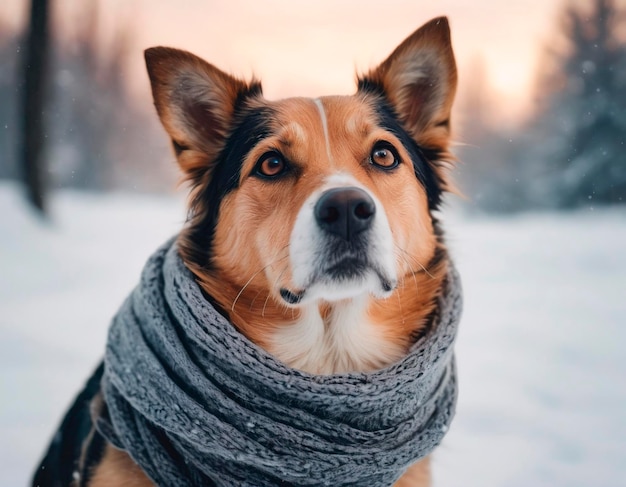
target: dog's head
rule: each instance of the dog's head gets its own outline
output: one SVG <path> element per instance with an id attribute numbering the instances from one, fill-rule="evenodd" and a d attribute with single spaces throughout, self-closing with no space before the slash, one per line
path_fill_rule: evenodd
<path id="1" fill-rule="evenodd" d="M 228 299 L 235 301 L 250 290 L 249 302 L 263 292 L 258 301 L 278 303 L 284 308 L 295 308 L 313 301 L 331 302 L 366 294 L 385 299 L 408 278 L 425 269 L 435 254 L 439 242 L 433 213 L 446 186 L 443 161 L 449 161 L 450 113 L 456 86 L 456 71 L 447 20 L 439 17 L 423 26 L 403 42 L 381 65 L 359 78 L 356 95 L 269 101 L 263 98 L 260 83 L 237 80 L 188 52 L 159 47 L 145 51 L 156 108 L 173 144 L 181 168 L 192 189 L 189 222 L 179 242 L 183 258 L 202 282 L 219 279 L 211 294 L 228 294 L 227 288 L 237 290 Z"/>

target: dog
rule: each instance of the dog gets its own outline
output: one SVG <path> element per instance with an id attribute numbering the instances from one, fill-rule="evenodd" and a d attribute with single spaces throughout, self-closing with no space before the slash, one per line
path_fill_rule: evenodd
<path id="1" fill-rule="evenodd" d="M 189 219 L 177 239 L 180 255 L 204 293 L 245 336 L 290 367 L 317 375 L 375 371 L 398 361 L 420 337 L 437 301 L 450 265 L 437 213 L 444 192 L 450 190 L 447 172 L 454 158 L 449 149 L 451 137 L 450 119 L 457 77 L 447 18 L 436 18 L 415 31 L 380 65 L 359 78 L 356 95 L 264 100 L 260 83 L 238 80 L 188 52 L 159 46 L 144 52 L 156 110 L 171 141 L 181 171 L 190 188 Z M 87 404 L 102 401 L 96 374 L 69 412 L 36 475 L 33 485 L 66 487 L 147 486 L 154 485 L 130 456 L 99 438 L 90 421 Z M 411 466 L 395 486 L 430 486 L 428 457 Z"/>

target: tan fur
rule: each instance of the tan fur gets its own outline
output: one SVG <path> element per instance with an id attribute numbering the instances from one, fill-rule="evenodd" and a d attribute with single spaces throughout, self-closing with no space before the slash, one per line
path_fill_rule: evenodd
<path id="1" fill-rule="evenodd" d="M 427 457 L 412 465 L 398 481 L 394 485 L 394 487 L 429 487 L 431 483 L 430 459 Z"/>
<path id="2" fill-rule="evenodd" d="M 386 366 L 402 357 L 423 329 L 447 274 L 446 250 L 437 236 L 426 194 L 410 163 L 401 164 L 393 171 L 385 172 L 372 166 L 368 159 L 375 144 L 382 140 L 391 144 L 405 163 L 411 158 L 394 134 L 377 125 L 375 105 L 382 95 L 364 89 L 351 96 L 324 97 L 317 100 L 298 98 L 270 102 L 260 96 L 260 85 L 239 81 L 187 52 L 158 47 L 145 53 L 155 101 L 162 123 L 179 149 L 178 162 L 191 185 L 193 214 L 179 241 L 182 256 L 206 294 L 217 304 L 244 335 L 288 364 L 308 364 L 302 368 L 312 373 L 330 373 L 364 371 Z M 279 294 L 281 288 L 294 289 L 289 250 L 291 232 L 302 204 L 329 179 L 338 173 L 346 174 L 381 201 L 394 239 L 394 264 L 399 286 L 385 300 L 368 296 L 364 310 L 366 321 L 375 329 L 379 348 L 390 350 L 386 355 L 351 358 L 328 356 L 325 363 L 300 361 L 286 353 L 285 330 L 302 322 L 303 307 L 287 305 Z M 445 160 L 453 160 L 448 150 L 450 135 L 450 113 L 456 85 L 456 72 L 447 20 L 442 18 L 427 23 L 399 46 L 386 61 L 359 81 L 380 87 L 406 129 L 419 145 L 441 157 L 431 162 L 445 187 L 446 177 L 441 170 Z M 209 249 L 199 249 L 191 231 L 208 213 L 198 196 L 207 189 L 213 163 L 233 125 L 233 113 L 244 95 L 247 109 L 269 107 L 274 111 L 270 137 L 260 141 L 243 160 L 239 186 L 222 200 L 209 260 Z M 126 454 L 108 446 L 102 463 L 95 469 L 91 487 L 112 486 L 145 487 L 152 484 Z M 278 151 L 289 161 L 293 172 L 272 182 L 251 175 L 258 159 L 269 150 Z M 395 487 L 426 487 L 431 484 L 428 458 L 414 464 L 398 482 Z M 346 303 L 318 301 L 316 310 L 327 329 L 332 328 L 334 314 Z"/>
<path id="3" fill-rule="evenodd" d="M 103 459 L 94 471 L 93 476 L 90 483 L 90 487 L 154 487 L 154 485 L 125 452 L 116 449 L 110 445 L 107 445 Z M 395 483 L 393 487 L 429 487 L 431 479 L 429 459 L 425 458 L 409 468 L 402 478 Z"/>
<path id="4" fill-rule="evenodd" d="M 126 452 L 119 450 L 108 444 L 105 449 L 102 461 L 94 468 L 89 485 L 91 487 L 151 487 L 154 485 Z"/>

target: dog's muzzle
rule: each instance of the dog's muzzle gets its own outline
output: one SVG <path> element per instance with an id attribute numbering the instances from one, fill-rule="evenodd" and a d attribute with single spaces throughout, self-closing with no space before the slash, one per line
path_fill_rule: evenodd
<path id="1" fill-rule="evenodd" d="M 320 299 L 333 301 L 350 298 L 366 292 L 384 298 L 395 288 L 397 281 L 395 274 L 393 251 L 393 238 L 384 209 L 373 194 L 355 184 L 327 188 L 311 195 L 303 205 L 295 222 L 290 243 L 290 256 L 293 275 L 291 286 L 280 288 L 280 296 L 284 302 L 293 305 Z"/>

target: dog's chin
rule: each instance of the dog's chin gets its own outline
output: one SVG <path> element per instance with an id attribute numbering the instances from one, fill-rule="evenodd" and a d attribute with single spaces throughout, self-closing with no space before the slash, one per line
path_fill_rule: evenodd
<path id="1" fill-rule="evenodd" d="M 384 299 L 390 296 L 397 286 L 397 280 L 387 276 L 378 270 L 369 268 L 358 272 L 350 271 L 341 274 L 335 268 L 316 276 L 305 286 L 295 289 L 280 288 L 280 296 L 286 304 L 293 306 L 302 305 L 321 300 L 328 302 L 335 302 L 367 295 L 380 299 Z"/>

